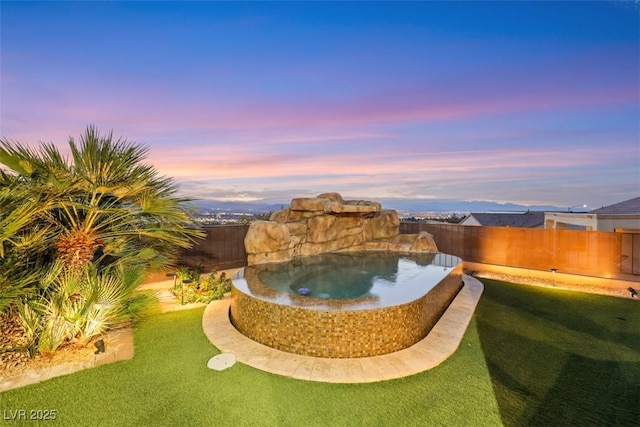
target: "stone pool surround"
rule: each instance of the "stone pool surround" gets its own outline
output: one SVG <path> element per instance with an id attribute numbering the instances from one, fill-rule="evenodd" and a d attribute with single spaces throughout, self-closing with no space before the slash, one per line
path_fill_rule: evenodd
<path id="1" fill-rule="evenodd" d="M 292 304 L 282 304 L 245 293 L 234 286 L 230 306 L 231 322 L 237 330 L 257 342 L 282 351 L 308 356 L 331 358 L 356 358 L 383 355 L 407 348 L 422 340 L 434 326 L 462 287 L 462 261 L 449 274 L 424 295 L 417 295 L 415 300 L 402 304 L 364 309 L 360 308 L 363 298 L 352 300 L 325 300 L 293 294 L 285 294 Z M 281 292 L 265 285 L 259 280 L 260 265 L 245 269 L 244 279 L 251 283 L 252 293 L 276 299 Z"/>
<path id="2" fill-rule="evenodd" d="M 484 288 L 481 282 L 470 276 L 463 275 L 464 286 L 428 335 L 421 341 L 405 349 L 384 355 L 359 358 L 327 358 L 304 356 L 278 350 L 256 342 L 239 332 L 229 321 L 230 296 L 212 302 L 206 307 L 202 321 L 203 331 L 211 343 L 223 353 L 233 353 L 239 362 L 257 369 L 274 374 L 301 380 L 334 383 L 370 383 L 401 378 L 420 373 L 438 366 L 454 353 L 459 347 L 471 320 Z"/>
<path id="3" fill-rule="evenodd" d="M 253 287 L 251 295 L 233 287 L 229 315 L 231 323 L 246 336 L 270 347 L 296 354 L 330 358 L 357 358 L 387 354 L 409 347 L 425 337 L 438 320 L 462 287 L 462 261 L 450 273 L 423 295 L 418 295 L 410 302 L 391 306 L 355 309 L 357 302 L 331 300 L 323 303 L 323 307 L 309 307 L 309 297 L 287 294 L 287 298 L 294 304 L 283 304 L 257 297 L 277 290 L 269 288 L 257 279 L 257 270 L 247 269 Z M 426 233 L 399 235 L 399 220 L 396 210 L 382 210 L 380 203 L 360 200 L 344 200 L 339 193 L 324 193 L 315 198 L 297 198 L 292 200 L 289 207 L 272 214 L 269 221 L 256 221 L 251 224 L 244 241 L 249 266 L 275 262 L 283 262 L 299 257 L 334 252 L 365 251 L 387 251 L 411 254 L 438 253 L 432 234 Z"/>
<path id="4" fill-rule="evenodd" d="M 417 234 L 399 234 L 399 220 L 396 210 L 383 210 L 378 202 L 358 200 L 344 200 L 339 193 L 324 193 L 315 198 L 296 198 L 292 200 L 289 207 L 272 214 L 269 221 L 255 221 L 251 223 L 244 241 L 246 251 L 248 255 L 248 265 L 263 263 L 287 261 L 296 257 L 314 255 L 331 252 L 346 251 L 378 250 L 411 253 L 439 252 L 431 234 L 424 232 Z"/>

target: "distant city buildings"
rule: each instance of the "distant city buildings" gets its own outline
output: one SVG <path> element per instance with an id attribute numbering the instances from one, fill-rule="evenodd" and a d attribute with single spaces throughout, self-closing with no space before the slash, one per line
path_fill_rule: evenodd
<path id="1" fill-rule="evenodd" d="M 195 216 L 195 221 L 201 225 L 221 225 L 244 224 L 248 223 L 256 218 L 255 214 L 240 212 L 210 211 L 202 211 Z"/>
<path id="2" fill-rule="evenodd" d="M 401 221 L 414 222 L 441 223 L 451 223 L 469 226 L 482 226 L 563 229 L 594 231 L 609 231 L 640 232 L 640 197 L 632 199 L 583 213 L 572 212 L 532 211 L 508 212 L 473 212 L 467 215 L 463 212 L 423 212 L 397 211 Z M 268 220 L 272 212 L 256 212 L 227 211 L 219 209 L 204 210 L 196 215 L 196 221 L 202 225 L 222 225 L 245 224 L 258 219 L 263 220 Z"/>
<path id="3" fill-rule="evenodd" d="M 259 212 L 251 212 L 227 211 L 218 209 L 212 210 L 202 209 L 195 217 L 195 221 L 202 225 L 217 225 L 246 224 L 255 220 L 268 220 L 272 212 L 271 211 Z M 453 223 L 458 223 L 465 217 L 465 213 L 438 213 L 416 212 L 398 212 L 401 221 L 408 221 L 433 222 L 440 223 L 444 222 Z"/>

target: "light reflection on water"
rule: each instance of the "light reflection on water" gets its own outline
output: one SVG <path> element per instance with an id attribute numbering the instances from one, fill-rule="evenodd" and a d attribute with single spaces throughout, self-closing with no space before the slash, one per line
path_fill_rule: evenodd
<path id="1" fill-rule="evenodd" d="M 255 274 L 245 274 L 245 277 L 257 277 L 261 283 L 239 283 L 240 287 L 250 291 L 262 288 L 263 284 L 277 292 L 261 292 L 267 299 L 294 305 L 301 298 L 310 298 L 314 300 L 355 300 L 362 299 L 377 306 L 387 306 L 407 302 L 425 294 L 451 272 L 462 261 L 457 257 L 446 254 L 402 254 L 382 252 L 355 252 L 353 253 L 334 253 L 305 257 L 299 257 L 287 262 L 250 266 L 245 269 L 256 269 Z"/>

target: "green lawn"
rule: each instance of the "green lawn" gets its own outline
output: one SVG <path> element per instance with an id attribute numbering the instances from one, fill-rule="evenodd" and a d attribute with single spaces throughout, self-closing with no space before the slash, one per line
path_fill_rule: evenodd
<path id="1" fill-rule="evenodd" d="M 16 409 L 57 410 L 58 425 L 112 425 L 116 426 L 203 425 L 331 426 L 376 425 L 515 425 L 637 425 L 640 418 L 640 305 L 634 301 L 484 280 L 485 288 L 478 310 L 458 351 L 438 368 L 407 378 L 371 384 L 326 384 L 287 379 L 238 364 L 223 372 L 207 370 L 205 362 L 219 351 L 207 341 L 201 329 L 202 308 L 165 314 L 153 313 L 135 327 L 135 359 L 80 372 L 0 394 L 0 406 L 3 412 Z"/>

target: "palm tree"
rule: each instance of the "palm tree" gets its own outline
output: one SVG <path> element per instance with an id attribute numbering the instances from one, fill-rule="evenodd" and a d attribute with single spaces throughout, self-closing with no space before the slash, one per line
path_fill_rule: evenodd
<path id="1" fill-rule="evenodd" d="M 171 178 L 160 176 L 152 166 L 143 163 L 148 152 L 147 148 L 121 139 L 114 140 L 112 132 L 102 136 L 94 126 L 88 126 L 77 145 L 73 138 L 69 139 L 70 159 L 64 157 L 52 143 L 40 143 L 38 151 L 8 139 L 0 139 L 0 164 L 5 166 L 6 171 L 0 171 L 0 259 L 5 266 L 9 257 L 19 253 L 28 254 L 30 265 L 50 264 L 57 259 L 68 269 L 80 270 L 93 261 L 100 268 L 116 263 L 140 265 L 147 267 L 164 267 L 173 262 L 177 249 L 189 247 L 204 234 L 193 222 L 183 206 L 188 199 L 176 197 L 177 186 Z"/>
<path id="2" fill-rule="evenodd" d="M 177 186 L 171 178 L 160 176 L 153 167 L 143 163 L 147 154 L 147 148 L 120 139 L 114 140 L 112 133 L 101 136 L 95 127 L 89 126 L 78 143 L 69 138 L 70 157 L 66 159 L 52 143 L 41 143 L 37 150 L 5 138 L 0 141 L 0 197 L 0 311 L 16 310 L 29 344 L 29 352 L 51 353 L 70 340 L 86 343 L 94 336 L 130 318 L 150 301 L 150 296 L 135 290 L 142 281 L 144 269 L 165 267 L 172 263 L 179 248 L 187 248 L 204 235 L 192 220 L 184 203 L 187 199 L 176 197 Z"/>
<path id="3" fill-rule="evenodd" d="M 43 267 L 44 255 L 47 244 L 52 242 L 53 235 L 49 227 L 43 224 L 40 228 L 33 226 L 33 219 L 39 215 L 44 214 L 48 207 L 47 203 L 30 200 L 24 192 L 24 187 L 17 179 L 6 174 L 0 169 L 0 312 L 4 311 L 14 301 L 22 296 L 32 293 L 38 286 L 38 280 Z"/>

